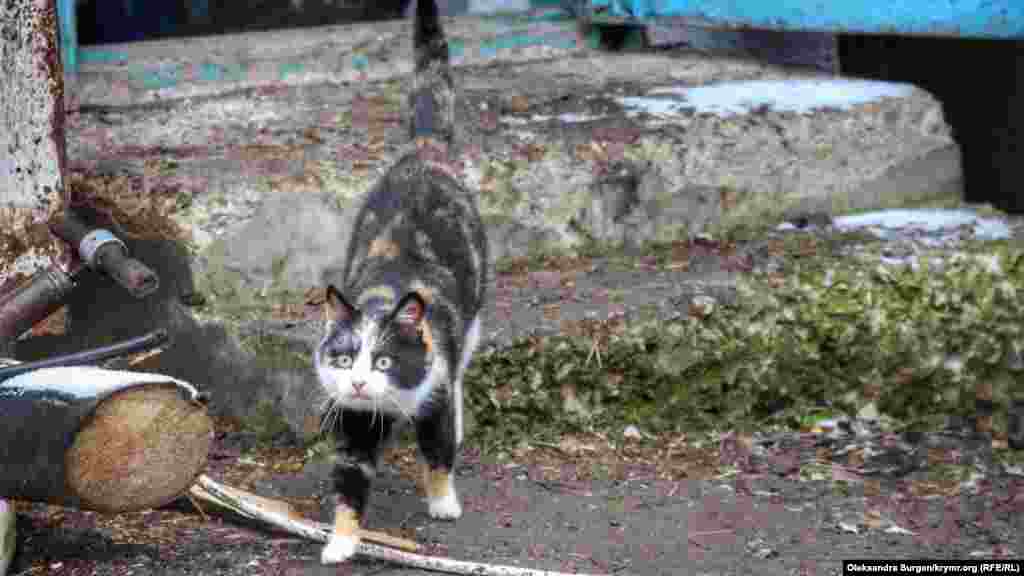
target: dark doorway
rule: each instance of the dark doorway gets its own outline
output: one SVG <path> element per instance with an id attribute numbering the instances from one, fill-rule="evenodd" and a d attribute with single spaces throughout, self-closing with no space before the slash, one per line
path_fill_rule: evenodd
<path id="1" fill-rule="evenodd" d="M 1024 41 L 844 34 L 839 37 L 840 72 L 844 75 L 882 80 L 912 83 L 930 92 L 942 102 L 946 118 L 952 127 L 962 154 L 966 201 L 987 202 L 1007 211 L 1024 212 L 1024 68 Z"/>
<path id="2" fill-rule="evenodd" d="M 373 0 L 178 0 L 156 1 L 134 0 L 77 0 L 78 40 L 83 45 L 103 44 L 172 38 L 342 24 L 356 22 L 399 18 L 409 0 L 387 0 L 380 2 Z"/>

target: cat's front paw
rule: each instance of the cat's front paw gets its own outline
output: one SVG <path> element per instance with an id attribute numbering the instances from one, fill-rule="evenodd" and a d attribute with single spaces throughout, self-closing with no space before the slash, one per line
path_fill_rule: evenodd
<path id="1" fill-rule="evenodd" d="M 358 546 L 358 538 L 347 536 L 331 535 L 328 542 L 321 551 L 321 563 L 326 565 L 344 562 L 354 555 Z"/>
<path id="2" fill-rule="evenodd" d="M 460 517 L 462 513 L 462 509 L 454 491 L 450 491 L 443 496 L 428 499 L 428 508 L 429 514 L 432 518 L 441 519 L 456 519 Z"/>

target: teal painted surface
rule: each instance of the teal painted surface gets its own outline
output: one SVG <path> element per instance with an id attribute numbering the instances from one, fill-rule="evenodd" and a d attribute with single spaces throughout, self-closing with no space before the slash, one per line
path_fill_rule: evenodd
<path id="1" fill-rule="evenodd" d="M 100 49 L 92 49 L 86 48 L 79 51 L 79 63 L 99 63 L 104 64 L 125 62 L 129 58 L 123 53 Z"/>
<path id="2" fill-rule="evenodd" d="M 77 74 L 79 65 L 78 58 L 77 22 L 75 15 L 75 0 L 57 0 L 58 28 L 63 69 L 66 74 Z"/>
<path id="3" fill-rule="evenodd" d="M 682 16 L 705 20 L 723 26 L 818 31 L 932 35 L 989 38 L 1009 38 L 1024 39 L 1024 0 L 591 0 L 593 8 L 606 8 L 608 15 L 641 19 Z"/>

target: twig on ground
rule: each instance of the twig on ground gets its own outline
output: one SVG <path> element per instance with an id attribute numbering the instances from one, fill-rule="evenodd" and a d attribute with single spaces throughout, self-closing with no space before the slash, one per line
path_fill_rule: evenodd
<path id="1" fill-rule="evenodd" d="M 716 535 L 721 534 L 730 534 L 734 532 L 732 529 L 723 529 L 717 530 L 698 532 L 690 533 L 688 535 L 688 540 L 693 541 L 693 537 L 699 537 Z"/>
<path id="2" fill-rule="evenodd" d="M 288 504 L 265 498 L 223 485 L 201 474 L 191 489 L 192 494 L 200 498 L 220 504 L 250 518 L 257 519 L 275 527 L 317 542 L 327 542 L 330 531 L 326 525 L 310 521 L 296 514 Z M 420 569 L 453 574 L 477 576 L 570 576 L 565 573 L 454 560 L 447 558 L 426 556 L 368 542 L 374 540 L 387 545 L 378 538 L 395 542 L 403 542 L 398 538 L 362 530 L 363 541 L 359 545 L 358 552 L 368 557 Z"/>
<path id="3" fill-rule="evenodd" d="M 218 483 L 203 474 L 191 489 L 189 495 L 190 499 L 194 497 L 228 508 L 241 515 L 253 519 L 259 520 L 294 534 L 310 537 L 304 533 L 291 530 L 289 526 L 278 523 L 267 514 L 286 518 L 294 522 L 298 522 L 325 533 L 329 533 L 329 526 L 303 518 L 291 505 L 285 502 L 264 497 L 243 490 Z M 368 541 L 412 552 L 418 551 L 418 545 L 413 541 L 370 530 L 361 530 L 361 537 Z"/>

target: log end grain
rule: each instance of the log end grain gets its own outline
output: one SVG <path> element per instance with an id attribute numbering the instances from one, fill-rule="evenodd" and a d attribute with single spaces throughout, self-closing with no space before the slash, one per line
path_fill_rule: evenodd
<path id="1" fill-rule="evenodd" d="M 161 383 L 139 385 L 112 395 L 101 402 L 83 425 L 65 456 L 67 491 L 77 499 L 81 508 L 105 512 L 124 512 L 160 507 L 185 493 L 205 467 L 213 435 L 213 424 L 203 406 L 190 401 L 172 384 Z"/>

